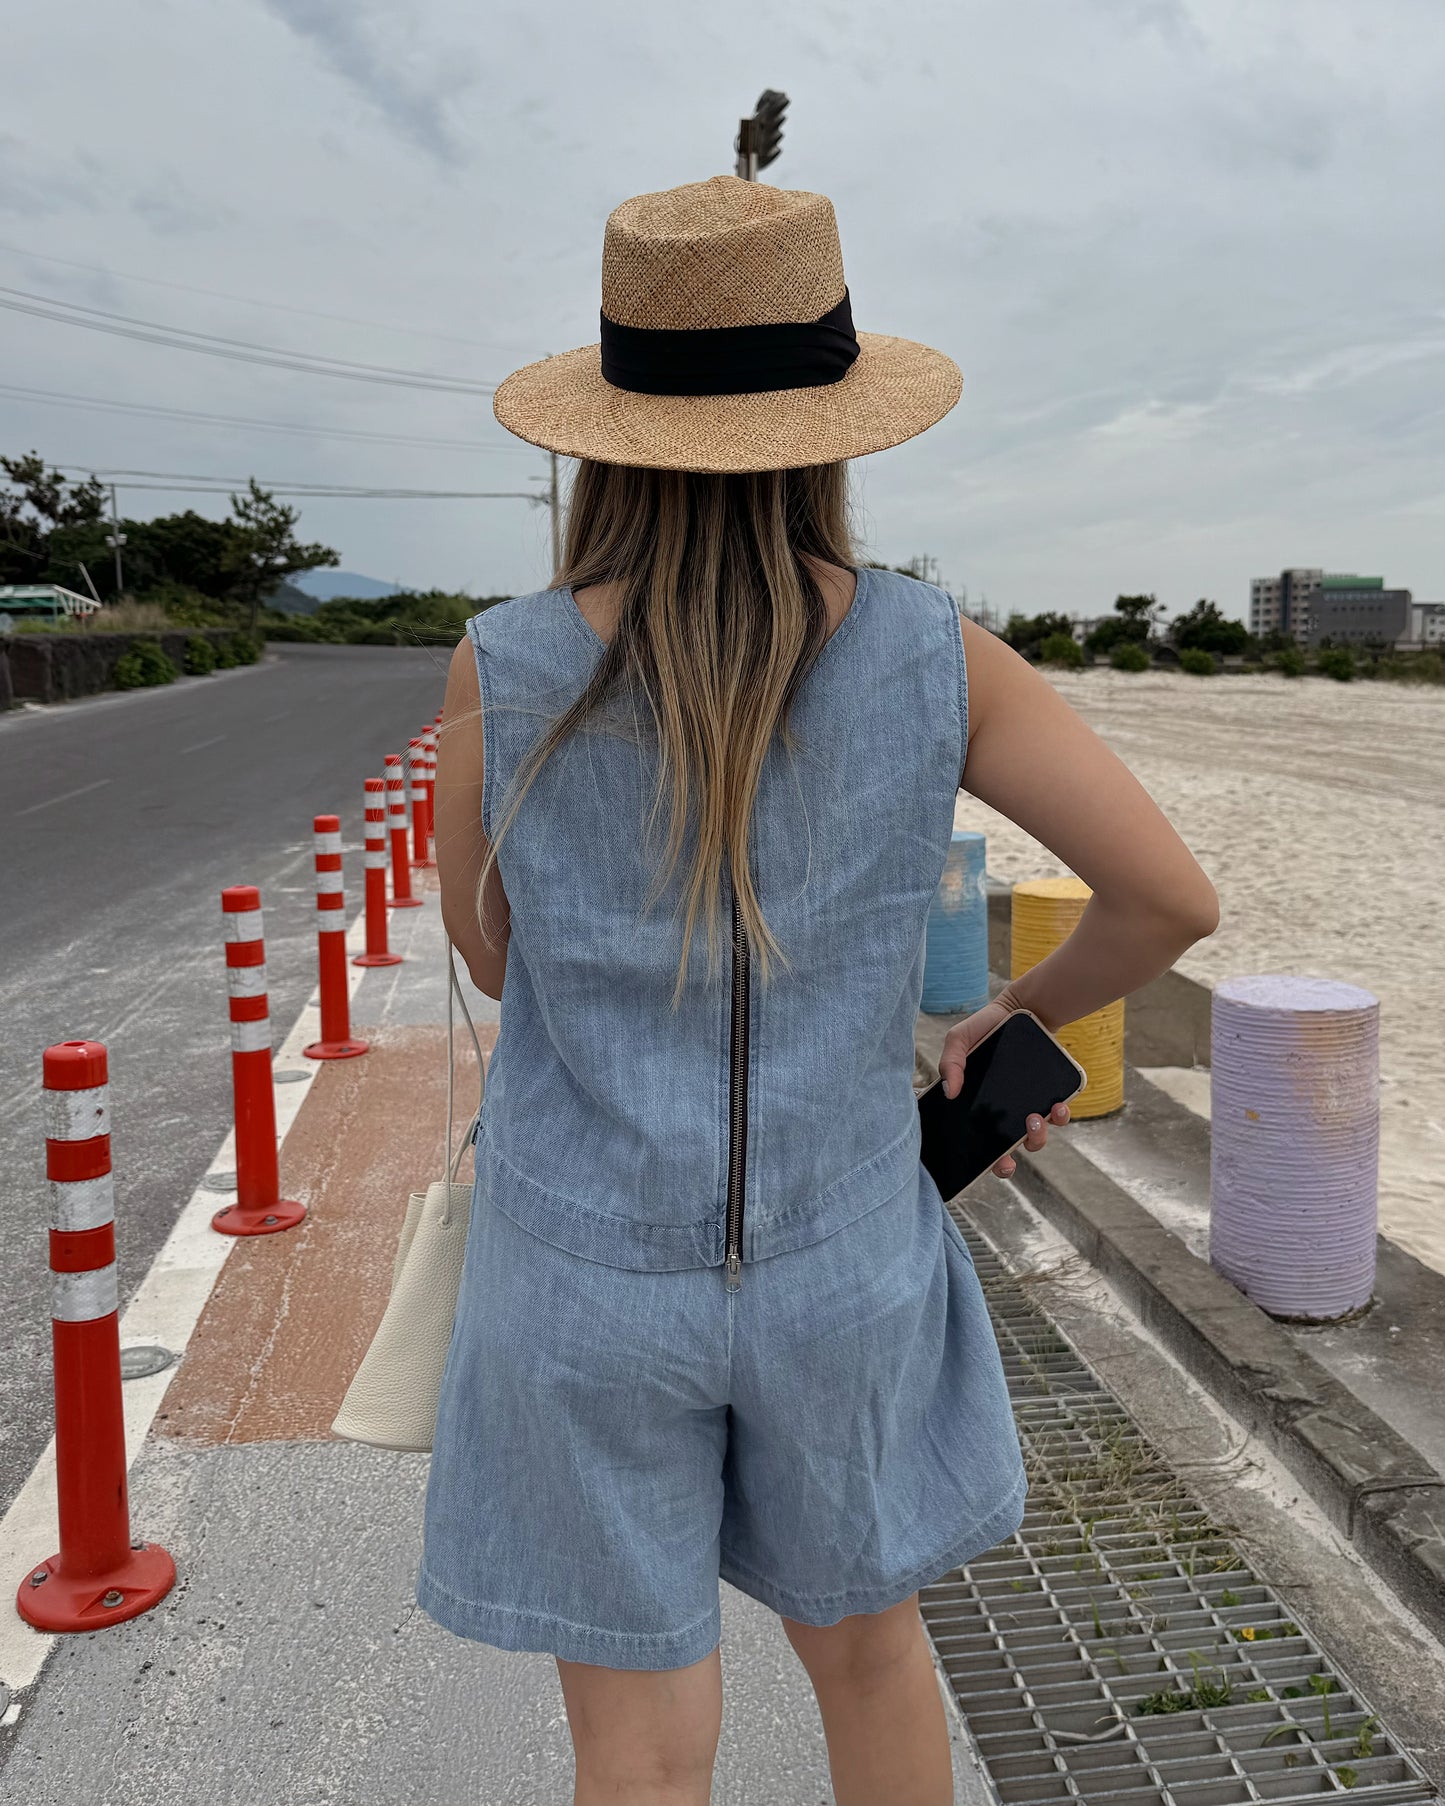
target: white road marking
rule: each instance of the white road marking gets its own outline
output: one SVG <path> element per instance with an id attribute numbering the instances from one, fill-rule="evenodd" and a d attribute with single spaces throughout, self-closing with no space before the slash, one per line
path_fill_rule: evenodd
<path id="1" fill-rule="evenodd" d="M 198 751 L 226 740 L 229 736 L 225 734 L 221 734 L 180 750 L 182 755 Z"/>
<path id="2" fill-rule="evenodd" d="M 58 804 L 86 794 L 111 783 L 112 778 L 103 778 L 92 783 L 31 806 L 17 812 L 17 818 Z"/>
<path id="3" fill-rule="evenodd" d="M 181 1356 L 237 1238 L 213 1231 L 210 1220 L 224 1199 L 201 1186 L 194 1191 L 119 1322 L 121 1344 L 158 1343 Z M 57 1479 L 53 1436 L 0 1522 L 0 1583 L 6 1583 L 7 1601 L 0 1609 L 0 1680 L 14 1692 L 29 1687 L 37 1677 L 56 1638 L 29 1627 L 14 1607 L 7 1583 L 58 1550 Z M 305 1059 L 303 1048 L 320 1037 L 319 988 L 313 992 L 273 1059 L 273 1070 L 306 1070 L 308 1080 L 274 1085 L 278 1143 L 283 1143 L 322 1063 Z M 159 1373 L 123 1382 L 128 1465 L 138 1454 L 178 1364 Z M 234 1130 L 228 1134 L 205 1171 L 235 1170 Z M 347 935 L 347 955 L 365 950 L 365 909 L 354 917 Z M 352 996 L 367 973 L 347 959 L 348 989 Z M 132 1535 L 144 1538 L 148 1526 L 133 1516 Z"/>

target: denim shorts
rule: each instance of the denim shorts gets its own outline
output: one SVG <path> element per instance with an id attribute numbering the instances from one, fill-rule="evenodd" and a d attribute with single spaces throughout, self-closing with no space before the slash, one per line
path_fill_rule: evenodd
<path id="1" fill-rule="evenodd" d="M 916 1183 L 813 1245 L 743 1265 L 740 1288 L 728 1292 L 721 1267 L 637 1272 L 568 1253 L 520 1226 L 479 1176 L 428 1484 L 417 1601 L 443 1627 L 494 1646 L 622 1669 L 670 1669 L 702 1660 L 720 1641 L 719 1577 L 791 1619 L 818 1626 L 890 1606 L 1010 1536 L 1022 1522 L 1027 1482 L 999 1352 L 967 1245 L 921 1165 Z"/>

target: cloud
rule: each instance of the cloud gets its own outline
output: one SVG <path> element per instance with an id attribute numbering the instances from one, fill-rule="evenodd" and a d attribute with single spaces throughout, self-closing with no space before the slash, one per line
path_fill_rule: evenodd
<path id="1" fill-rule="evenodd" d="M 406 139 L 443 163 L 455 166 L 465 161 L 463 149 L 444 116 L 451 97 L 470 86 L 475 75 L 472 58 L 449 51 L 429 73 L 420 67 L 411 21 L 395 21 L 401 28 L 388 44 L 383 42 L 390 20 L 380 19 L 355 0 L 264 0 L 269 10 L 299 37 L 312 44 L 332 72 L 377 108 Z"/>
<path id="2" fill-rule="evenodd" d="M 81 152 L 70 152 L 69 171 L 52 162 L 43 147 L 8 133 L 0 133 L 0 213 L 38 220 L 75 211 L 90 213 L 98 209 L 104 196 L 104 172 L 97 158 Z"/>
<path id="3" fill-rule="evenodd" d="M 235 210 L 212 195 L 203 197 L 190 190 L 169 171 L 164 180 L 149 185 L 134 195 L 130 203 L 131 211 L 159 233 L 168 237 L 188 237 L 229 226 L 238 219 Z"/>

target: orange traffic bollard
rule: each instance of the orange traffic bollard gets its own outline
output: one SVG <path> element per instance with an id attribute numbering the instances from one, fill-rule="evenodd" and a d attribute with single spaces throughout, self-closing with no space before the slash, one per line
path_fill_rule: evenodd
<path id="1" fill-rule="evenodd" d="M 72 1041 L 51 1046 L 43 1054 L 47 1173 L 51 1198 L 50 1249 L 57 1493 L 60 1552 L 32 1569 L 20 1584 L 16 1607 L 27 1624 L 46 1632 L 84 1632 L 137 1617 L 167 1595 L 176 1578 L 174 1560 L 161 1546 L 131 1538 L 119 1340 L 106 1047 L 98 1042 Z"/>
<path id="2" fill-rule="evenodd" d="M 346 930 L 340 823 L 335 814 L 314 817 L 321 1038 L 303 1049 L 304 1056 L 316 1059 L 344 1059 L 367 1053 L 368 1043 L 353 1037 L 350 1030 L 348 981 L 345 946 Z"/>
<path id="3" fill-rule="evenodd" d="M 386 800 L 384 780 L 378 778 L 365 780 L 365 920 L 366 951 L 354 957 L 352 963 L 365 967 L 402 963 L 403 956 L 390 951 L 388 943 L 386 881 L 387 851 Z"/>

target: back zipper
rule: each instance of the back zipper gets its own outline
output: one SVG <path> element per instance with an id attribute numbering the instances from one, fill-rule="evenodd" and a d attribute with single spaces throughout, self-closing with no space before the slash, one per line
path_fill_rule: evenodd
<path id="1" fill-rule="evenodd" d="M 727 1199 L 725 1261 L 727 1290 L 734 1291 L 740 1287 L 742 1228 L 746 1171 L 750 994 L 750 959 L 747 939 L 743 932 L 736 892 L 731 886 L 733 932 L 729 1110 L 730 1134 Z"/>

